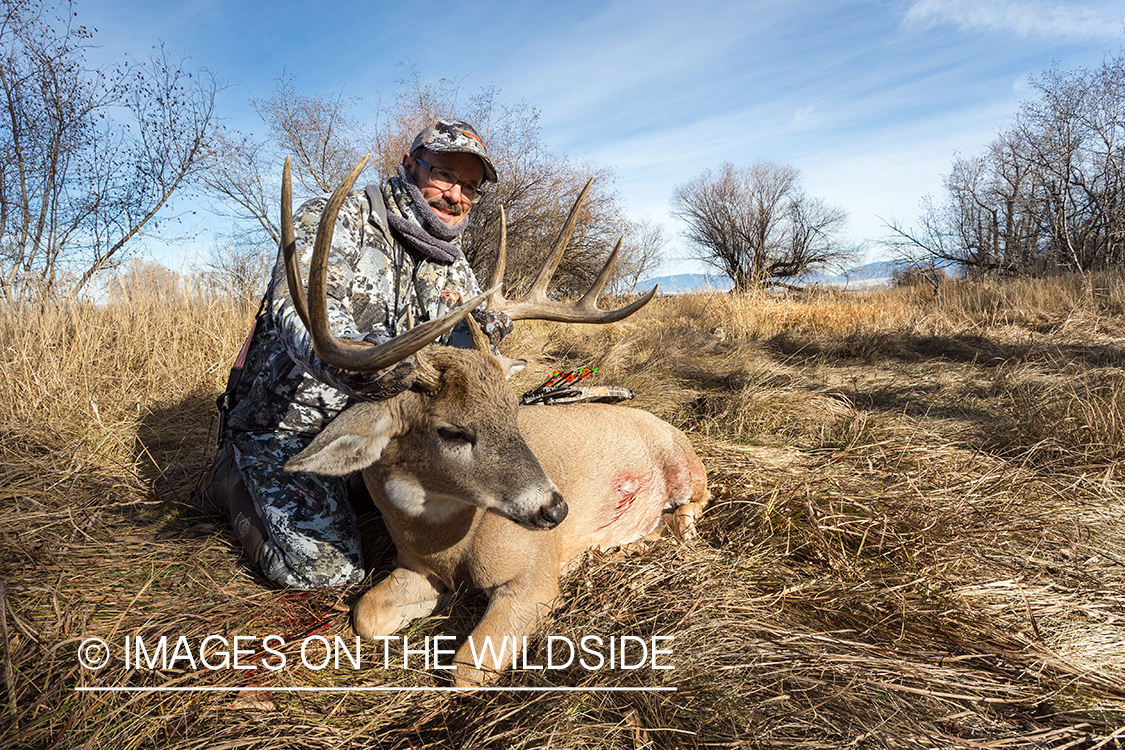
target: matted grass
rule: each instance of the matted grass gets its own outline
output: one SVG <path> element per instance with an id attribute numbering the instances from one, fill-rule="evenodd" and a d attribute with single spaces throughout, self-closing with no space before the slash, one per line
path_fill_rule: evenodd
<path id="1" fill-rule="evenodd" d="M 561 367 L 598 365 L 600 380 L 634 387 L 638 404 L 685 428 L 705 462 L 715 500 L 692 543 L 659 542 L 644 554 L 591 554 L 564 581 L 559 609 L 527 651 L 532 664 L 545 663 L 547 637 L 672 636 L 667 669 L 562 669 L 513 671 L 501 687 L 676 688 L 676 692 L 284 693 L 282 687 L 444 686 L 442 671 L 374 660 L 317 670 L 298 665 L 302 638 L 353 638 L 344 609 L 365 587 L 321 592 L 274 591 L 241 557 L 225 519 L 191 517 L 183 506 L 207 464 L 214 430 L 213 403 L 248 324 L 246 313 L 194 299 L 136 299 L 100 308 L 76 304 L 0 310 L 0 579 L 0 621 L 5 641 L 0 746 L 35 748 L 606 748 L 819 747 L 1107 748 L 1125 745 L 1125 501 L 1121 471 L 1125 357 L 1120 278 L 947 285 L 937 300 L 922 290 L 748 297 L 708 295 L 658 300 L 629 321 L 599 328 L 522 323 L 504 347 L 532 360 L 514 386 L 519 392 Z M 121 657 L 125 636 L 184 638 L 269 634 L 285 638 L 286 668 L 267 670 L 268 652 L 244 656 L 256 669 L 126 668 Z M 465 593 L 444 613 L 410 629 L 412 646 L 428 636 L 465 635 L 483 612 L 483 597 Z M 393 553 L 378 517 L 363 518 L 373 579 L 385 574 Z M 91 686 L 231 687 L 230 693 L 88 693 L 75 690 Z M 98 672 L 79 665 L 79 645 L 90 636 L 108 640 L 115 657 Z"/>

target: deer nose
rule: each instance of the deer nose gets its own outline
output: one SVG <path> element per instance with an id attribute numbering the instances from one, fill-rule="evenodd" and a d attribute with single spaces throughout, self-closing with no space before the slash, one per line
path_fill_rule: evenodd
<path id="1" fill-rule="evenodd" d="M 541 507 L 540 512 L 541 523 L 546 528 L 550 529 L 555 527 L 561 523 L 566 517 L 569 509 L 567 504 L 559 492 L 555 491 L 552 495 L 551 503 Z"/>

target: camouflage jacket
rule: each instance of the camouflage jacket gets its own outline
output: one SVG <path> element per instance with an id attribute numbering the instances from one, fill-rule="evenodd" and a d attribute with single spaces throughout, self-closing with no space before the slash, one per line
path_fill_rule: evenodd
<path id="1" fill-rule="evenodd" d="M 341 208 L 332 238 L 327 279 L 328 313 L 330 327 L 336 336 L 380 344 L 407 329 L 408 313 L 417 324 L 440 316 L 481 290 L 464 255 L 448 265 L 419 255 L 397 240 L 373 210 L 364 191 L 353 191 Z M 236 405 L 228 417 L 227 428 L 232 431 L 317 433 L 353 399 L 374 400 L 389 398 L 413 384 L 412 358 L 382 372 L 358 373 L 343 371 L 320 360 L 290 298 L 280 249 L 266 296 L 266 310 L 257 325 L 236 394 Z M 304 203 L 294 216 L 297 250 L 306 289 L 317 225 L 328 198 L 323 196 Z M 463 322 L 442 339 L 442 343 L 467 346 L 468 332 Z M 387 211 L 399 212 L 389 180 L 382 188 Z"/>

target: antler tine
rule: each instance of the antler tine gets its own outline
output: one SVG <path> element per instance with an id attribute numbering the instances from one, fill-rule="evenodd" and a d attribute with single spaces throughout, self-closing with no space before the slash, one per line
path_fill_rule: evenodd
<path id="1" fill-rule="evenodd" d="M 524 300 L 548 301 L 546 293 L 547 287 L 557 268 L 565 252 L 577 223 L 579 212 L 593 182 L 593 177 L 586 184 L 578 196 L 553 246 Z"/>
<path id="2" fill-rule="evenodd" d="M 491 343 L 489 338 L 483 331 L 480 325 L 475 319 L 470 316 L 466 320 L 470 335 L 471 342 L 474 349 L 487 352 L 491 351 Z"/>
<path id="3" fill-rule="evenodd" d="M 583 297 L 576 303 L 576 307 L 587 307 L 592 306 L 596 307 L 596 302 L 608 280 L 612 268 L 616 261 L 623 243 L 624 236 L 620 237 L 606 262 L 603 266 L 594 282 Z"/>
<path id="4" fill-rule="evenodd" d="M 444 316 L 427 322 L 379 345 L 334 337 L 328 324 L 326 283 L 328 258 L 334 226 L 340 209 L 354 183 L 369 159 L 367 154 L 351 171 L 332 195 L 325 207 L 318 225 L 310 271 L 306 324 L 313 342 L 314 351 L 324 362 L 343 369 L 360 372 L 376 371 L 392 365 L 414 354 L 455 326 L 498 289 L 493 288 L 471 298 L 462 305 Z M 286 256 L 287 278 L 295 305 L 300 315 L 299 299 L 304 297 L 303 291 L 293 294 L 293 286 L 301 287 L 294 248 L 292 264 Z"/>
<path id="5" fill-rule="evenodd" d="M 281 202 L 281 246 L 285 271 L 291 299 L 295 309 L 307 330 L 311 330 L 308 313 L 308 303 L 301 279 L 299 260 L 296 254 L 296 245 L 292 214 L 291 159 L 287 156 L 284 163 Z"/>
<path id="6" fill-rule="evenodd" d="M 506 215 L 503 206 L 499 206 L 500 220 L 500 236 L 498 245 L 497 254 L 492 273 L 489 286 L 494 287 L 503 284 L 503 278 L 506 268 Z M 492 298 L 498 302 L 504 302 L 502 295 L 497 294 Z"/>
<path id="7" fill-rule="evenodd" d="M 622 236 L 618 241 L 595 281 L 586 293 L 573 307 L 593 315 L 601 314 L 597 322 L 609 323 L 624 319 L 640 309 L 654 297 L 659 285 L 654 286 L 647 294 L 627 306 L 611 311 L 602 311 L 597 306 L 597 300 L 607 282 L 622 246 L 624 237 Z"/>
<path id="8" fill-rule="evenodd" d="M 636 312 L 654 297 L 658 287 L 654 286 L 645 296 L 622 308 L 610 311 L 601 310 L 596 304 L 619 254 L 623 239 L 619 240 L 591 287 L 577 303 L 565 304 L 552 301 L 547 297 L 546 289 L 566 249 L 576 224 L 579 211 L 592 184 L 592 178 L 580 193 L 542 268 L 528 293 L 520 300 L 508 301 L 499 291 L 491 297 L 489 308 L 504 312 L 513 320 L 530 319 L 588 323 L 611 323 L 625 318 Z M 490 285 L 495 289 L 502 283 L 506 262 L 506 219 L 501 206 L 501 232 L 496 259 Z"/>

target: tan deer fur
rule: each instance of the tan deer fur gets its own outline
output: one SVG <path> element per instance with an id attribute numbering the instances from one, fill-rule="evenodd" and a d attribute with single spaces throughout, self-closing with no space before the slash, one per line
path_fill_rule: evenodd
<path id="1" fill-rule="evenodd" d="M 363 403 L 348 408 L 285 468 L 337 476 L 360 470 L 396 546 L 398 567 L 356 603 L 352 611 L 355 631 L 368 639 L 386 636 L 439 609 L 450 591 L 465 584 L 486 591 L 490 598 L 487 611 L 471 635 L 479 654 L 486 635 L 496 644 L 503 638 L 530 635 L 550 612 L 559 593 L 558 577 L 583 551 L 627 544 L 660 532 L 666 512 L 680 536 L 690 535 L 697 515 L 709 500 L 704 469 L 683 433 L 650 414 L 634 409 L 600 404 L 520 407 L 505 379 L 509 364 L 485 351 L 430 347 L 432 365 L 441 375 L 441 388 L 433 395 L 409 390 L 388 401 Z M 454 655 L 454 684 L 461 686 L 481 685 L 495 678 L 506 666 L 489 658 L 477 670 L 467 640 Z"/>

